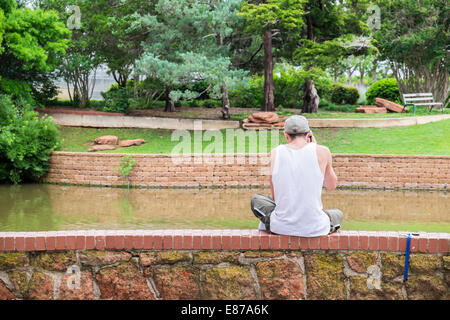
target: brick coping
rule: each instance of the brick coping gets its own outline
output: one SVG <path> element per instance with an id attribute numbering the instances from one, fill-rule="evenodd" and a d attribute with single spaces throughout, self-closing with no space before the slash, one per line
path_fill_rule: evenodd
<path id="1" fill-rule="evenodd" d="M 5 251 L 19 252 L 28 251 L 94 250 L 337 250 L 350 250 L 398 252 L 405 252 L 408 233 L 392 231 L 353 231 L 341 230 L 330 235 L 315 237 L 301 237 L 272 234 L 254 229 L 229 229 L 219 230 L 197 229 L 181 229 L 179 230 L 83 230 L 32 232 L 0 232 L 0 252 Z M 411 252 L 438 254 L 450 254 L 450 233 L 420 233 L 411 237 Z"/>

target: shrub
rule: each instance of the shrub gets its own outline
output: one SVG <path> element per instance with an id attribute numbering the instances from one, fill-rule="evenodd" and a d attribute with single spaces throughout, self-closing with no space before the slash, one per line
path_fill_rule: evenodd
<path id="1" fill-rule="evenodd" d="M 210 85 L 208 81 L 204 80 L 196 80 L 198 81 L 194 81 L 177 85 L 174 86 L 173 90 L 185 91 L 187 90 L 191 91 L 196 92 L 198 96 L 195 100 L 201 100 L 208 99 L 212 98 L 209 95 L 208 88 Z"/>
<path id="2" fill-rule="evenodd" d="M 102 110 L 106 112 L 110 112 L 125 113 L 127 112 L 130 106 L 130 99 L 133 99 L 133 87 L 119 87 L 114 84 L 105 92 L 100 93 L 104 99 L 104 105 Z"/>
<path id="3" fill-rule="evenodd" d="M 250 108 L 259 108 L 262 106 L 263 98 L 263 85 L 264 81 L 263 77 L 253 76 L 255 77 L 250 78 L 248 85 L 235 88 L 234 90 L 230 91 L 229 95 L 230 103 L 233 107 Z"/>
<path id="4" fill-rule="evenodd" d="M 275 97 L 275 106 L 283 105 L 286 108 L 296 108 L 301 109 L 303 105 L 303 90 L 304 84 L 307 79 L 312 79 L 320 99 L 329 98 L 330 87 L 332 82 L 330 78 L 327 77 L 325 72 L 317 67 L 307 71 L 303 69 L 297 69 L 290 67 L 284 68 L 286 69 L 281 68 L 276 72 L 280 75 L 274 75 Z"/>
<path id="5" fill-rule="evenodd" d="M 383 79 L 376 82 L 370 86 L 366 93 L 367 103 L 371 105 L 375 104 L 375 98 L 381 98 L 389 100 L 398 103 L 402 104 L 402 102 L 396 80 L 395 78 L 386 78 L 388 79 Z"/>
<path id="6" fill-rule="evenodd" d="M 333 102 L 339 104 L 348 104 L 352 105 L 356 104 L 359 98 L 359 94 L 358 90 L 354 87 L 350 87 L 344 86 L 337 84 L 333 84 L 330 89 L 331 93 L 331 102 Z"/>
<path id="7" fill-rule="evenodd" d="M 25 181 L 35 181 L 42 177 L 48 170 L 49 166 L 49 160 L 53 151 L 59 149 L 61 142 L 59 132 L 57 126 L 53 124 L 51 118 L 38 118 L 38 113 L 33 110 L 30 104 L 21 100 L 13 101 L 9 95 L 0 95 L 0 181 L 9 181 L 16 184 Z"/>

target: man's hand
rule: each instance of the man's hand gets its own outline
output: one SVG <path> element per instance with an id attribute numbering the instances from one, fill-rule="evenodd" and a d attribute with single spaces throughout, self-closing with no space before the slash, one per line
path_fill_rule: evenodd
<path id="1" fill-rule="evenodd" d="M 317 143 L 317 142 L 311 130 L 310 130 L 308 134 L 307 135 L 307 143 L 308 143 L 312 142 Z"/>

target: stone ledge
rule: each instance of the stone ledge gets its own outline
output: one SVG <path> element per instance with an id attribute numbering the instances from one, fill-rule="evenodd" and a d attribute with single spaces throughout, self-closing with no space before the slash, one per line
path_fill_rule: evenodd
<path id="1" fill-rule="evenodd" d="M 394 252 L 404 252 L 406 247 L 407 232 L 369 231 L 349 231 L 343 230 L 330 235 L 311 238 L 270 234 L 266 232 L 253 229 L 241 230 L 236 229 L 230 230 L 193 230 L 86 230 L 64 231 L 34 232 L 0 232 L 0 251 L 48 251 L 71 250 L 210 250 L 338 250 L 351 251 L 356 250 Z M 411 252 L 446 254 L 450 253 L 450 233 L 421 233 L 417 236 L 411 236 Z"/>

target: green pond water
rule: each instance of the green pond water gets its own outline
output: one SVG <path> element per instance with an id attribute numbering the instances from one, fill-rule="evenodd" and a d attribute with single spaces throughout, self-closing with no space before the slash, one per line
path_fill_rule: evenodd
<path id="1" fill-rule="evenodd" d="M 67 186 L 44 184 L 27 184 L 18 186 L 0 185 L 0 231 L 38 231 L 61 230 L 118 229 L 238 229 L 257 228 L 258 222 L 249 208 L 251 196 L 255 193 L 270 193 L 270 189 L 208 189 L 156 189 Z M 336 190 L 332 192 L 324 191 L 322 198 L 324 208 L 340 208 L 344 213 L 342 230 L 384 230 L 420 232 L 441 232 L 450 233 L 450 195 L 444 192 L 360 190 Z"/>

